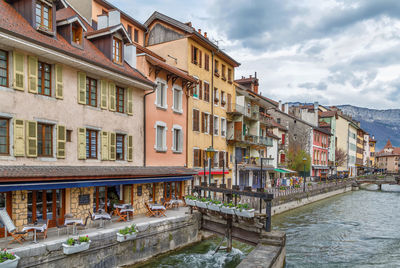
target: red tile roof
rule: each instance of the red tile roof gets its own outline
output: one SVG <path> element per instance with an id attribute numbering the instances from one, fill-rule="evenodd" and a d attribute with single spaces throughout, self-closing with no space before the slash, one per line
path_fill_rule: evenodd
<path id="1" fill-rule="evenodd" d="M 164 62 L 166 61 L 165 59 L 151 50 L 138 44 L 135 44 L 138 55 L 140 53 L 145 53 L 150 55 Z"/>
<path id="2" fill-rule="evenodd" d="M 280 124 L 278 123 L 273 119 L 272 118 L 271 122 L 273 126 L 278 128 L 284 131 L 288 131 L 287 128 L 286 128 Z"/>
<path id="3" fill-rule="evenodd" d="M 146 84 L 153 86 L 154 84 L 144 76 L 141 73 L 124 62 L 122 66 L 116 65 L 101 52 L 93 43 L 88 40 L 84 40 L 84 49 L 77 48 L 68 43 L 60 34 L 57 34 L 57 39 L 41 33 L 34 29 L 25 18 L 21 15 L 9 4 L 4 1 L 0 1 L 0 31 L 43 46 L 60 52 L 96 65 L 119 73 L 140 81 Z M 72 9 L 66 10 L 61 9 L 56 13 L 62 11 L 60 18 L 70 14 Z"/>
<path id="4" fill-rule="evenodd" d="M 324 112 L 319 112 L 319 117 L 323 118 L 332 117 L 336 115 L 337 111 L 326 111 Z"/>
<path id="5" fill-rule="evenodd" d="M 390 139 L 388 139 L 387 143 L 384 148 L 394 148 L 391 143 Z"/>

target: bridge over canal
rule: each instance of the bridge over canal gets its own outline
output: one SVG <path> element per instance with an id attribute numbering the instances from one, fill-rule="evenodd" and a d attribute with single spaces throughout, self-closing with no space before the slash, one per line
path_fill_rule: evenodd
<path id="1" fill-rule="evenodd" d="M 355 179 L 355 183 L 359 186 L 362 184 L 373 184 L 377 185 L 379 190 L 382 190 L 382 185 L 386 184 L 389 185 L 400 185 L 400 176 L 390 175 L 369 175 L 367 176 L 359 177 Z"/>

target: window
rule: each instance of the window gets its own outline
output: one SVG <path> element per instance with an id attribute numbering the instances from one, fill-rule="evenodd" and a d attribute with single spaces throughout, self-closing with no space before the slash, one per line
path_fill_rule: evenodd
<path id="1" fill-rule="evenodd" d="M 0 50 L 0 86 L 8 86 L 8 54 L 6 51 Z"/>
<path id="2" fill-rule="evenodd" d="M 232 82 L 232 70 L 228 68 L 228 76 L 227 79 L 228 77 L 228 82 Z"/>
<path id="3" fill-rule="evenodd" d="M 124 88 L 121 88 L 117 86 L 116 89 L 116 111 L 120 113 L 124 113 L 124 98 L 125 92 Z"/>
<path id="4" fill-rule="evenodd" d="M 159 81 L 157 82 L 156 97 L 156 105 L 159 107 L 163 108 L 167 108 L 166 97 L 166 84 L 163 82 Z"/>
<path id="5" fill-rule="evenodd" d="M 94 130 L 86 129 L 86 158 L 89 159 L 97 159 L 97 152 L 98 136 L 98 132 Z"/>
<path id="6" fill-rule="evenodd" d="M 123 160 L 125 159 L 124 155 L 125 157 L 125 135 L 120 134 L 116 134 L 116 160 Z"/>
<path id="7" fill-rule="evenodd" d="M 51 157 L 53 156 L 52 149 L 52 125 L 50 125 L 38 123 L 37 126 L 37 152 L 38 156 L 47 157 Z"/>
<path id="8" fill-rule="evenodd" d="M 224 137 L 226 136 L 226 120 L 225 118 L 221 118 L 221 136 Z"/>
<path id="9" fill-rule="evenodd" d="M 219 99 L 218 88 L 214 88 L 214 104 L 217 105 L 218 105 L 219 101 Z"/>
<path id="10" fill-rule="evenodd" d="M 192 63 L 197 65 L 198 63 L 198 48 L 196 48 L 196 47 L 192 45 L 191 50 L 192 56 L 191 54 L 192 58 Z"/>
<path id="11" fill-rule="evenodd" d="M 174 88 L 173 91 L 173 110 L 176 112 L 182 113 L 183 112 L 182 107 L 182 90 L 177 88 Z"/>
<path id="12" fill-rule="evenodd" d="M 114 37 L 113 38 L 113 61 L 116 63 L 122 63 L 122 41 Z"/>
<path id="13" fill-rule="evenodd" d="M 9 120 L 4 118 L 0 118 L 0 155 L 8 155 L 9 153 Z"/>
<path id="14" fill-rule="evenodd" d="M 200 131 L 199 126 L 199 110 L 193 109 L 193 131 Z"/>
<path id="15" fill-rule="evenodd" d="M 205 59 L 204 66 L 205 70 L 209 71 L 209 55 L 207 54 L 205 54 Z"/>
<path id="16" fill-rule="evenodd" d="M 38 94 L 49 96 L 51 96 L 51 65 L 42 62 L 38 62 Z"/>
<path id="17" fill-rule="evenodd" d="M 158 124 L 156 127 L 156 142 L 155 149 L 158 151 L 165 151 L 167 150 L 166 145 L 166 128 L 165 124 Z"/>
<path id="18" fill-rule="evenodd" d="M 40 28 L 51 31 L 52 29 L 52 16 L 51 12 L 52 10 L 51 6 L 48 5 L 40 1 L 36 1 L 36 24 L 38 28 Z"/>
<path id="19" fill-rule="evenodd" d="M 213 168 L 218 168 L 219 164 L 219 153 L 217 150 L 214 155 L 213 164 Z"/>
<path id="20" fill-rule="evenodd" d="M 213 119 L 214 123 L 214 135 L 216 135 L 216 137 L 219 133 L 219 123 L 218 116 L 214 116 L 214 121 Z"/>
<path id="21" fill-rule="evenodd" d="M 66 140 L 67 142 L 71 142 L 72 140 L 72 130 L 68 130 L 67 128 L 66 133 Z"/>
<path id="22" fill-rule="evenodd" d="M 222 73 L 222 79 L 225 80 L 226 80 L 225 69 L 226 71 L 226 67 L 223 63 L 222 65 L 221 71 Z"/>
<path id="23" fill-rule="evenodd" d="M 225 100 L 226 97 L 225 92 L 224 93 L 221 89 L 221 107 L 225 107 L 226 102 L 226 98 Z"/>
<path id="24" fill-rule="evenodd" d="M 79 45 L 82 45 L 82 35 L 83 31 L 81 26 L 73 26 L 72 29 L 72 42 L 73 42 Z"/>
<path id="25" fill-rule="evenodd" d="M 87 77 L 86 80 L 86 104 L 95 107 L 97 107 L 97 80 Z"/>
<path id="26" fill-rule="evenodd" d="M 183 151 L 182 144 L 183 140 L 182 130 L 181 128 L 176 126 L 176 127 L 173 128 L 173 146 L 172 150 L 175 152 L 181 152 Z"/>
<path id="27" fill-rule="evenodd" d="M 206 113 L 202 112 L 202 132 L 205 133 L 209 133 L 209 117 L 210 115 Z"/>
<path id="28" fill-rule="evenodd" d="M 219 76 L 219 64 L 218 60 L 215 60 L 214 65 L 215 70 L 214 68 L 214 74 L 217 76 Z"/>
<path id="29" fill-rule="evenodd" d="M 129 24 L 127 29 L 129 37 L 132 39 L 132 26 L 130 25 Z"/>
<path id="30" fill-rule="evenodd" d="M 134 42 L 138 43 L 139 39 L 138 41 L 139 38 L 138 37 L 139 33 L 137 29 L 135 29 L 134 32 Z"/>
<path id="31" fill-rule="evenodd" d="M 204 101 L 209 102 L 210 100 L 210 88 L 208 83 L 206 82 L 204 82 Z"/>

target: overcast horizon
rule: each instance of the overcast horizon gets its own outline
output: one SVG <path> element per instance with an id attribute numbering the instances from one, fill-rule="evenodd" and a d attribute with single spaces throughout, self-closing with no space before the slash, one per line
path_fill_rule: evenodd
<path id="1" fill-rule="evenodd" d="M 110 0 L 110 2 L 142 23 L 156 10 L 182 22 L 191 21 L 194 28 L 207 32 L 210 39 L 218 43 L 220 48 L 241 63 L 240 67 L 236 68 L 235 79 L 257 73 L 260 83 L 262 95 L 283 102 L 318 102 L 324 105 L 343 105 L 348 104 L 366 108 L 383 109 L 398 109 L 400 79 L 399 75 L 400 65 L 396 60 L 400 59 L 400 1 L 392 0 L 327 0 L 322 2 L 314 0 L 302 1 L 257 0 L 253 1 L 236 0 L 230 1 L 207 0 L 203 1 L 182 1 L 160 0 L 146 2 L 122 0 Z"/>

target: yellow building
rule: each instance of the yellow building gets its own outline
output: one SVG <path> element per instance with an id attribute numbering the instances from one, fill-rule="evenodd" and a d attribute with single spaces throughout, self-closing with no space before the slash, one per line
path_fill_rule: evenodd
<path id="1" fill-rule="evenodd" d="M 213 176 L 213 182 L 222 183 L 222 173 L 225 168 L 225 183 L 228 187 L 232 185 L 231 177 L 232 161 L 232 148 L 228 147 L 226 139 L 227 129 L 227 112 L 231 107 L 232 102 L 235 98 L 235 89 L 233 84 L 234 68 L 240 66 L 237 62 L 221 50 L 207 38 L 207 33 L 201 34 L 201 30 L 196 31 L 189 23 L 183 23 L 155 11 L 145 23 L 148 29 L 145 41 L 146 47 L 166 59 L 167 63 L 184 71 L 198 79 L 198 84 L 188 96 L 187 115 L 188 121 L 186 129 L 187 143 L 187 166 L 191 168 L 198 168 L 199 174 L 195 183 L 209 179 L 204 177 L 204 167 L 207 167 L 206 176 L 208 172 L 208 167 L 205 150 L 211 145 L 217 152 L 212 162 L 213 166 L 212 172 Z"/>
<path id="2" fill-rule="evenodd" d="M 370 158 L 370 166 L 372 167 L 376 167 L 375 158 L 375 151 L 376 141 L 374 136 L 372 136 L 369 141 Z"/>

